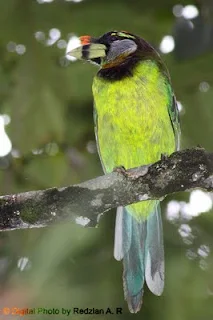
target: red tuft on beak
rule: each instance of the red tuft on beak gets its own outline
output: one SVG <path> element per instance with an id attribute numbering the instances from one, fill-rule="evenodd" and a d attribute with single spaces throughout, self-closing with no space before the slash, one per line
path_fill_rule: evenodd
<path id="1" fill-rule="evenodd" d="M 85 35 L 87 36 L 82 36 L 79 38 L 81 42 L 81 45 L 86 45 L 90 44 L 91 38 L 91 36 Z"/>

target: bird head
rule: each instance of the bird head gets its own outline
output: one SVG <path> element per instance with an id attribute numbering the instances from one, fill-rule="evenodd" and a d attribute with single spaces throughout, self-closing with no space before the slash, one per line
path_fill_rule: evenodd
<path id="1" fill-rule="evenodd" d="M 67 51 L 67 55 L 74 57 L 78 59 L 85 60 L 97 64 L 103 68 L 110 68 L 121 64 L 134 54 L 137 50 L 140 44 L 140 38 L 132 34 L 128 33 L 124 31 L 112 31 L 106 33 L 98 38 L 93 38 L 90 36 L 83 36 L 79 38 L 81 44 L 76 48 L 68 52 Z"/>

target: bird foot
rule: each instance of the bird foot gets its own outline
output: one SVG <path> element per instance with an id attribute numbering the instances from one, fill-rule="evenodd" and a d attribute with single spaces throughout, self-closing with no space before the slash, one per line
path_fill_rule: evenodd
<path id="1" fill-rule="evenodd" d="M 161 154 L 161 159 L 162 161 L 167 160 L 168 156 L 168 154 L 164 153 Z"/>
<path id="2" fill-rule="evenodd" d="M 132 172 L 126 170 L 124 166 L 118 166 L 120 167 L 115 167 L 113 170 L 113 172 L 116 172 L 123 175 L 124 177 L 129 178 L 133 178 L 132 173 Z"/>
<path id="3" fill-rule="evenodd" d="M 119 167 L 115 167 L 113 170 L 113 172 L 116 172 L 124 175 L 125 177 L 127 174 L 127 172 L 124 166 L 117 166 Z"/>
<path id="4" fill-rule="evenodd" d="M 117 172 L 117 173 L 121 174 L 127 178 L 130 178 L 134 180 L 138 178 L 140 175 L 141 177 L 141 170 L 140 168 L 136 168 L 130 169 L 127 171 L 124 166 L 118 166 L 120 167 L 115 167 L 113 170 L 113 172 Z M 147 170 L 146 171 L 147 173 Z"/>

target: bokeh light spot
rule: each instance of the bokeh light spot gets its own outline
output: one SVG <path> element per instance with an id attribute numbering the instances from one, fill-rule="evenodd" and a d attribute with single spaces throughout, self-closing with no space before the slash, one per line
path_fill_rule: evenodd
<path id="1" fill-rule="evenodd" d="M 181 237 L 186 238 L 184 237 L 189 237 L 191 235 L 191 231 L 192 231 L 190 226 L 187 224 L 181 224 L 181 225 L 178 230 L 178 231 L 181 236 Z"/>
<path id="2" fill-rule="evenodd" d="M 15 52 L 16 50 L 16 43 L 12 41 L 9 41 L 7 45 L 7 50 L 10 52 Z"/>
<path id="3" fill-rule="evenodd" d="M 35 31 L 35 36 L 36 40 L 40 41 L 42 41 L 40 42 L 45 41 L 45 33 L 42 31 L 37 31 L 36 33 Z"/>
<path id="4" fill-rule="evenodd" d="M 210 86 L 208 82 L 203 81 L 203 83 L 202 81 L 199 85 L 199 89 L 200 91 L 205 93 L 206 92 L 209 90 Z"/>
<path id="5" fill-rule="evenodd" d="M 5 125 L 4 118 L 1 114 L 0 119 L 0 157 L 3 157 L 10 153 L 12 148 L 12 144 L 8 136 L 5 131 Z"/>
<path id="6" fill-rule="evenodd" d="M 162 53 L 167 54 L 173 51 L 175 47 L 175 44 L 174 39 L 171 35 L 167 35 L 165 36 L 164 36 L 160 44 L 159 48 Z"/>
<path id="7" fill-rule="evenodd" d="M 49 34 L 50 38 L 56 41 L 61 37 L 61 31 L 60 30 L 56 28 L 52 28 L 51 30 L 50 28 Z"/>
<path id="8" fill-rule="evenodd" d="M 26 46 L 22 44 L 18 44 L 16 47 L 16 51 L 19 55 L 23 55 L 26 51 Z"/>
<path id="9" fill-rule="evenodd" d="M 174 8 L 172 9 L 174 16 L 179 17 L 181 17 L 182 16 L 183 6 L 179 4 L 176 5 L 172 7 Z"/>
<path id="10" fill-rule="evenodd" d="M 208 256 L 210 252 L 210 250 L 209 246 L 205 245 L 201 245 L 198 249 L 198 255 L 202 257 L 203 258 L 209 257 Z"/>
<path id="11" fill-rule="evenodd" d="M 182 16 L 186 19 L 192 19 L 196 18 L 199 14 L 198 8 L 196 6 L 192 5 L 188 5 L 184 7 L 182 11 Z"/>
<path id="12" fill-rule="evenodd" d="M 67 47 L 67 43 L 64 39 L 60 39 L 57 43 L 57 47 L 60 49 L 65 49 Z"/>

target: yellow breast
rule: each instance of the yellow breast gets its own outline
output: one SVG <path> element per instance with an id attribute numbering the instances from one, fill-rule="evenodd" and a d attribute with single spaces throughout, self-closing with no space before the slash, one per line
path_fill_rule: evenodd
<path id="1" fill-rule="evenodd" d="M 168 88 L 169 84 L 161 73 L 156 64 L 150 61 L 146 61 L 138 65 L 134 72 L 134 76 L 117 81 L 109 81 L 96 77 L 93 84 L 93 92 L 97 117 L 97 140 L 99 147 L 102 162 L 107 172 L 112 171 L 114 167 L 121 166 L 129 168 L 158 161 L 162 153 L 171 154 L 175 149 L 175 140 L 172 126 L 168 111 L 168 107 L 171 102 L 172 97 Z"/>

